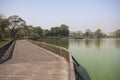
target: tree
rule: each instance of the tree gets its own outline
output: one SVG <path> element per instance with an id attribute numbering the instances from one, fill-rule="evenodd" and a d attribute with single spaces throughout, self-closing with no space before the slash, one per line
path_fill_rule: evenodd
<path id="1" fill-rule="evenodd" d="M 69 27 L 67 25 L 63 24 L 60 26 L 60 28 L 61 32 L 60 32 L 63 38 L 64 37 L 69 37 Z"/>
<path id="2" fill-rule="evenodd" d="M 34 34 L 33 30 L 33 26 L 31 25 L 26 25 L 27 29 L 27 33 L 29 38 Z"/>
<path id="3" fill-rule="evenodd" d="M 46 36 L 50 36 L 50 31 L 48 29 L 44 29 L 43 31 L 43 35 Z"/>
<path id="4" fill-rule="evenodd" d="M 77 31 L 75 32 L 69 32 L 69 37 L 73 38 L 80 39 L 84 38 L 84 36 L 82 32 L 81 31 Z"/>
<path id="5" fill-rule="evenodd" d="M 61 32 L 60 27 L 52 27 L 50 31 L 50 35 L 53 36 L 58 36 L 56 37 L 60 36 L 60 30 Z"/>
<path id="6" fill-rule="evenodd" d="M 58 26 L 56 27 L 51 27 L 51 29 L 49 30 L 47 29 L 43 31 L 44 35 L 44 36 L 57 37 L 69 37 L 69 27 L 63 24 L 59 27 Z"/>
<path id="7" fill-rule="evenodd" d="M 29 37 L 30 36 L 30 32 L 28 27 L 30 27 L 26 25 L 26 26 L 23 27 L 24 35 L 25 37 Z"/>
<path id="8" fill-rule="evenodd" d="M 87 29 L 85 33 L 85 35 L 87 38 L 91 38 L 90 37 L 92 33 L 90 30 L 91 29 Z"/>
<path id="9" fill-rule="evenodd" d="M 9 32 L 6 30 L 6 27 L 9 25 L 9 22 L 8 19 L 3 17 L 3 16 L 0 16 L 0 40 L 4 40 L 5 37 L 8 37 L 7 32 Z M 7 31 L 7 32 L 6 32 Z"/>
<path id="10" fill-rule="evenodd" d="M 120 38 L 120 29 L 117 29 L 114 33 L 114 34 L 116 38 Z"/>
<path id="11" fill-rule="evenodd" d="M 35 36 L 38 37 L 40 37 L 43 33 L 43 31 L 41 27 L 39 26 L 37 27 L 33 27 L 33 31 Z"/>
<path id="12" fill-rule="evenodd" d="M 10 23 L 8 27 L 7 25 L 7 27 L 10 31 L 11 34 L 10 34 L 12 38 L 16 37 L 16 33 L 18 32 L 20 28 L 24 27 L 26 24 L 26 23 L 23 19 L 16 15 L 15 15 L 8 17 L 9 23 Z"/>
<path id="13" fill-rule="evenodd" d="M 101 29 L 97 29 L 95 32 L 96 39 L 97 37 L 99 39 L 103 37 L 103 35 L 101 31 Z"/>

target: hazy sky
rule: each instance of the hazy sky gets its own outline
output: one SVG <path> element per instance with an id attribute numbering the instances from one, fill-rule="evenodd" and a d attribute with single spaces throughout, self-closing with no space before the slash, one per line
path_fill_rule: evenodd
<path id="1" fill-rule="evenodd" d="M 28 24 L 30 24 L 34 26 L 40 26 L 43 28 L 47 28 L 49 29 L 51 27 L 58 26 L 61 24 L 65 24 L 69 26 L 71 31 L 77 31 L 79 30 L 84 31 L 88 28 L 94 31 L 98 28 L 100 28 L 107 32 L 113 31 L 120 28 L 120 0 L 0 0 L 0 14 L 2 14 L 7 17 L 13 15 L 18 15 L 24 19 L 27 23 Z"/>

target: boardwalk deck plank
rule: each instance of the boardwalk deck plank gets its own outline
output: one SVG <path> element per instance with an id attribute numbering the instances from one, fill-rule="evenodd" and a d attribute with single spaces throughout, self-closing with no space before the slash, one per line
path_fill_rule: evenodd
<path id="1" fill-rule="evenodd" d="M 2 64 L 0 64 L 0 80 L 67 80 L 68 78 L 68 62 L 64 58 L 57 55 L 40 47 L 29 42 L 25 40 L 17 40 L 16 43 L 15 48 L 13 52 L 13 57 L 8 61 Z"/>

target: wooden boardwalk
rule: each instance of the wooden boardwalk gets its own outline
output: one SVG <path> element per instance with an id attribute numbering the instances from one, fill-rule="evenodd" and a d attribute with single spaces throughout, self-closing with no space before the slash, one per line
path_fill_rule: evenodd
<path id="1" fill-rule="evenodd" d="M 0 80 L 68 80 L 69 71 L 68 70 L 68 63 L 65 58 L 59 56 L 47 50 L 40 47 L 29 42 L 25 40 L 17 40 L 16 43 L 13 53 L 13 54 L 12 58 L 8 61 L 2 64 L 0 64 Z"/>

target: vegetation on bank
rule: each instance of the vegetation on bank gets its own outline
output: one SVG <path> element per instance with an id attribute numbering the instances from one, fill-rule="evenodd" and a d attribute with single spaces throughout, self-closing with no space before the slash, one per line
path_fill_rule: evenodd
<path id="1" fill-rule="evenodd" d="M 22 18 L 17 15 L 12 15 L 14 16 L 8 16 L 10 17 L 6 18 L 2 16 L 0 16 L 0 41 L 5 40 L 9 38 L 11 38 L 11 39 L 16 37 L 23 38 L 32 38 L 38 40 L 40 38 L 58 38 L 56 39 L 63 38 L 77 38 L 75 39 L 79 38 L 78 39 L 82 38 L 80 39 L 85 38 L 99 38 L 97 39 L 103 38 L 107 38 L 111 37 L 116 38 L 120 38 L 120 29 L 117 30 L 111 33 L 113 34 L 109 35 L 108 35 L 104 33 L 103 33 L 101 29 L 98 29 L 94 32 L 93 32 L 89 29 L 87 29 L 85 33 L 81 32 L 82 31 L 74 32 L 70 32 L 69 30 L 69 26 L 68 26 L 64 24 L 63 24 L 59 26 L 52 27 L 49 29 L 43 29 L 39 26 L 35 26 L 37 27 L 30 25 L 26 25 L 26 21 L 22 19 Z"/>
<path id="2" fill-rule="evenodd" d="M 107 38 L 120 38 L 120 29 L 118 29 L 115 31 L 108 34 L 107 34 L 101 31 L 103 30 L 99 29 L 98 29 L 94 32 L 93 32 L 89 29 L 88 29 L 84 32 L 86 33 L 80 32 L 82 31 L 70 32 L 69 37 L 72 38 L 76 38 L 83 39 L 81 38 L 94 39 Z"/>
<path id="3" fill-rule="evenodd" d="M 0 46 L 2 46 L 9 41 L 11 40 L 3 40 L 1 41 L 0 42 Z"/>
<path id="4" fill-rule="evenodd" d="M 0 16 L 0 40 L 5 40 L 7 38 L 14 38 L 18 36 L 20 38 L 38 38 L 43 37 L 58 38 L 69 37 L 69 27 L 67 25 L 63 24 L 59 26 L 53 27 L 50 28 L 52 29 L 43 29 L 39 26 L 34 27 L 31 25 L 26 25 L 25 19 L 24 21 L 21 17 L 20 17 L 16 15 L 12 15 L 14 16 L 11 16 L 7 18 L 3 17 L 4 16 Z"/>
<path id="5" fill-rule="evenodd" d="M 48 38 L 39 38 L 38 41 L 48 43 L 54 45 L 63 47 L 67 49 L 68 49 L 69 45 L 69 40 L 67 39 L 61 39 L 57 38 L 57 39 L 52 38 L 48 40 Z"/>

